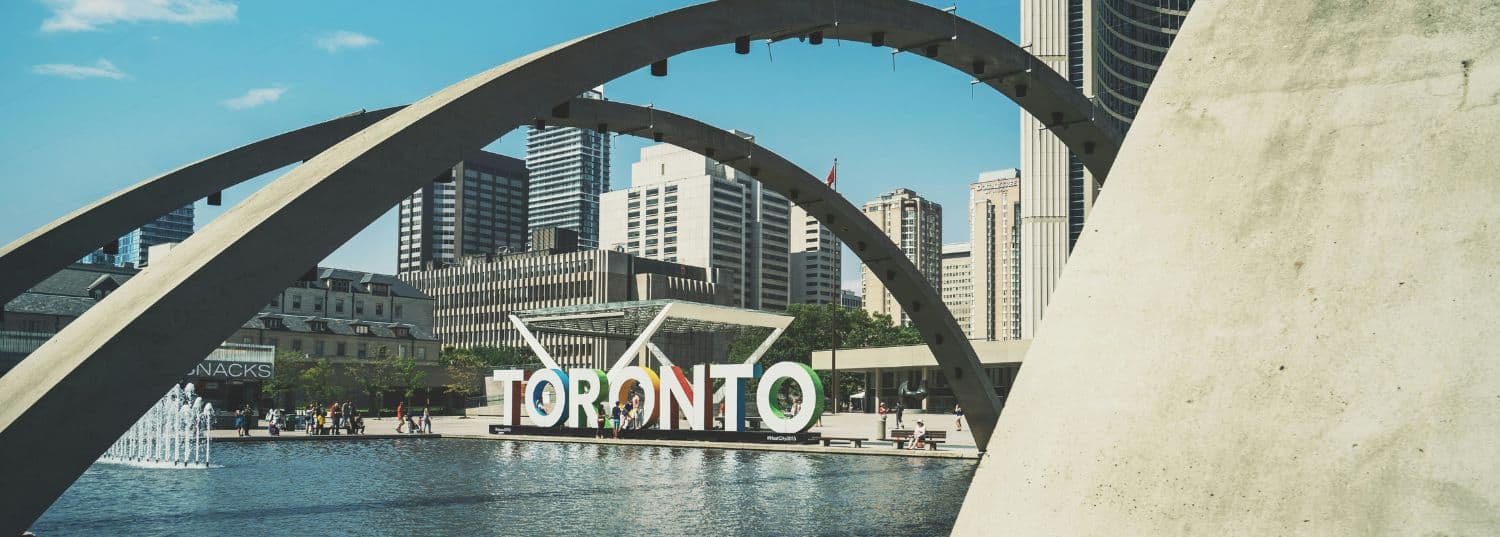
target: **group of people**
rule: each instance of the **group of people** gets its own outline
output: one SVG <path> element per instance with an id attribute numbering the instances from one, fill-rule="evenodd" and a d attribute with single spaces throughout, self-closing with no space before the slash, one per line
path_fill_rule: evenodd
<path id="1" fill-rule="evenodd" d="M 363 418 L 350 400 L 344 402 L 334 402 L 325 408 L 316 403 L 308 404 L 302 412 L 304 430 L 306 434 L 315 435 L 364 434 Z"/>
<path id="2" fill-rule="evenodd" d="M 638 429 L 643 427 L 642 421 L 645 416 L 641 415 L 642 408 L 639 394 L 633 394 L 629 401 L 618 401 L 610 410 L 607 417 L 604 413 L 599 413 L 597 425 L 596 438 L 603 438 L 605 428 L 613 429 L 613 438 L 620 438 L 621 431 L 625 429 Z"/>
<path id="3" fill-rule="evenodd" d="M 250 435 L 250 418 L 254 416 L 254 412 L 247 403 L 243 408 L 235 410 L 235 416 L 233 424 L 238 436 L 244 437 Z"/>
<path id="4" fill-rule="evenodd" d="M 432 424 L 431 415 L 429 407 L 424 406 L 419 416 L 408 411 L 403 402 L 398 404 L 396 411 L 396 419 L 397 421 L 396 432 L 400 433 L 417 434 L 432 434 Z"/>

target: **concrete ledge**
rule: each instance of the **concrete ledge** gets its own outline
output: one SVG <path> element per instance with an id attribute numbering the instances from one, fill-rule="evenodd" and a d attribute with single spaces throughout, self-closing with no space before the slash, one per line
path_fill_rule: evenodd
<path id="1" fill-rule="evenodd" d="M 347 441 L 370 440 L 410 439 L 431 439 L 444 437 L 438 434 L 373 434 L 351 435 L 309 435 L 301 434 L 295 435 L 286 434 L 279 436 L 262 435 L 248 436 L 212 436 L 212 442 L 243 443 L 290 441 Z"/>

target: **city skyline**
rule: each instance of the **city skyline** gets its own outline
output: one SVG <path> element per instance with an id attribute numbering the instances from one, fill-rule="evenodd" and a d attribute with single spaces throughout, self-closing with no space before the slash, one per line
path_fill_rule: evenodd
<path id="1" fill-rule="evenodd" d="M 0 136 L 0 172 L 9 177 L 47 177 L 61 189 L 19 182 L 0 205 L 14 216 L 0 226 L 0 239 L 8 242 L 103 195 L 233 145 L 363 107 L 371 109 L 414 101 L 443 83 L 489 68 L 496 59 L 521 55 L 575 36 L 557 17 L 565 11 L 573 25 L 600 30 L 692 2 L 651 2 L 638 5 L 599 4 L 592 10 L 530 5 L 511 9 L 475 3 L 390 18 L 391 11 L 334 4 L 301 7 L 298 21 L 277 20 L 275 6 L 241 5 L 232 19 L 185 24 L 152 21 L 97 23 L 95 31 L 42 31 L 43 22 L 56 15 L 38 4 L 7 4 L 0 25 L 8 31 L 0 40 L 0 106 L 14 116 L 13 127 Z M 991 126 L 1015 122 L 1019 109 L 1000 94 L 981 88 L 971 94 L 967 76 L 920 59 L 899 57 L 894 71 L 888 50 L 833 40 L 817 48 L 801 43 L 777 43 L 769 59 L 760 41 L 751 56 L 738 57 L 726 46 L 674 57 L 672 76 L 658 80 L 639 70 L 609 84 L 611 99 L 666 107 L 691 114 L 717 126 L 751 129 L 768 147 L 820 174 L 839 157 L 842 193 L 857 204 L 889 189 L 920 184 L 923 195 L 955 207 L 967 200 L 967 182 L 980 171 L 1017 165 L 1015 134 Z M 323 263 L 382 273 L 396 273 L 397 218 L 394 208 Z M 498 37 L 415 30 L 457 16 L 490 17 L 499 13 L 516 20 L 515 32 Z M 1016 5 L 963 6 L 959 14 L 1015 38 Z M 285 171 L 281 170 L 224 192 L 225 207 L 197 206 L 200 227 Z M 612 169 L 626 169 L 645 142 L 616 136 Z M 524 125 L 487 149 L 511 157 L 524 157 Z M 858 258 L 843 255 L 843 286 L 857 288 Z M 64 154 L 80 153 L 113 164 L 108 175 Z M 947 227 L 960 234 L 966 216 L 954 210 Z M 841 125 L 832 135 L 808 135 L 831 124 Z M 59 126 L 83 124 L 91 129 L 62 133 Z M 354 33 L 372 39 L 334 39 L 337 32 Z M 908 124 L 910 129 L 888 129 L 892 122 Z M 446 51 L 440 58 L 422 53 L 430 50 Z"/>

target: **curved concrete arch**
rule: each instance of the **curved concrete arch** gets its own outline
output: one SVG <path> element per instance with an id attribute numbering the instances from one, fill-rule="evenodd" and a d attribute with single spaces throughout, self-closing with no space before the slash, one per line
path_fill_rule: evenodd
<path id="1" fill-rule="evenodd" d="M 944 63 L 992 73 L 989 83 L 1017 99 L 1025 111 L 1042 118 L 1098 178 L 1106 176 L 1119 138 L 1091 121 L 1089 104 L 1063 79 L 1047 69 L 1030 69 L 1030 55 L 986 30 L 942 11 L 901 0 L 722 0 L 673 11 L 532 53 L 452 85 L 378 122 L 322 152 L 253 195 L 185 241 L 174 254 L 140 274 L 50 340 L 0 380 L 0 458 L 31 462 L 9 477 L 0 498 L 9 508 L 0 513 L 0 531 L 23 531 L 159 394 L 160 389 L 230 334 L 272 294 L 443 169 L 544 110 L 635 69 L 681 53 L 733 41 L 737 37 L 776 39 L 824 29 L 831 38 L 880 40 L 903 49 L 915 48 Z M 1004 56 L 987 56 L 976 48 L 988 35 Z M 34 442 L 37 431 L 46 431 L 49 442 Z"/>
<path id="2" fill-rule="evenodd" d="M 888 5 L 892 0 L 848 0 L 825 14 L 807 13 L 802 27 L 790 24 L 768 30 L 765 25 L 738 30 L 767 39 L 780 39 L 820 31 L 839 39 L 871 43 L 880 32 L 880 41 L 895 48 L 925 55 L 934 46 L 932 59 L 968 73 L 1017 102 L 1028 113 L 1053 126 L 1055 135 L 1077 154 L 1102 185 L 1118 151 L 1122 136 L 1102 123 L 1091 121 L 1093 106 L 1060 75 L 1032 61 L 1034 57 L 1005 38 L 965 19 L 917 5 Z M 58 219 L 0 249 L 0 305 L 94 248 L 176 207 L 280 167 L 306 159 L 356 131 L 402 108 L 396 107 L 343 117 L 283 134 L 216 155 L 132 186 Z M 899 24 L 887 23 L 893 18 L 910 17 Z"/>
<path id="3" fill-rule="evenodd" d="M 221 153 L 138 183 L 66 215 L 0 248 L 0 304 L 5 304 L 63 267 L 86 255 L 95 248 L 174 209 L 266 173 L 310 158 L 336 143 L 403 108 L 393 107 L 374 111 L 355 113 L 290 131 Z"/>

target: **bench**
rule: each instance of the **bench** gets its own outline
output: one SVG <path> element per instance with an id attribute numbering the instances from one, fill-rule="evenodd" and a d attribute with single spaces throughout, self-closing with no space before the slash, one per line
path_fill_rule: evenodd
<path id="1" fill-rule="evenodd" d="M 861 448 L 863 442 L 868 439 L 861 437 L 837 437 L 823 436 L 819 439 L 824 447 L 830 447 L 832 442 L 836 442 L 851 443 L 856 448 Z"/>
<path id="2" fill-rule="evenodd" d="M 895 429 L 888 433 L 889 439 L 893 441 L 897 449 L 902 449 L 906 442 L 910 441 L 913 431 L 909 429 Z M 940 430 L 927 430 L 926 448 L 935 451 L 938 445 L 946 441 L 946 431 Z"/>

